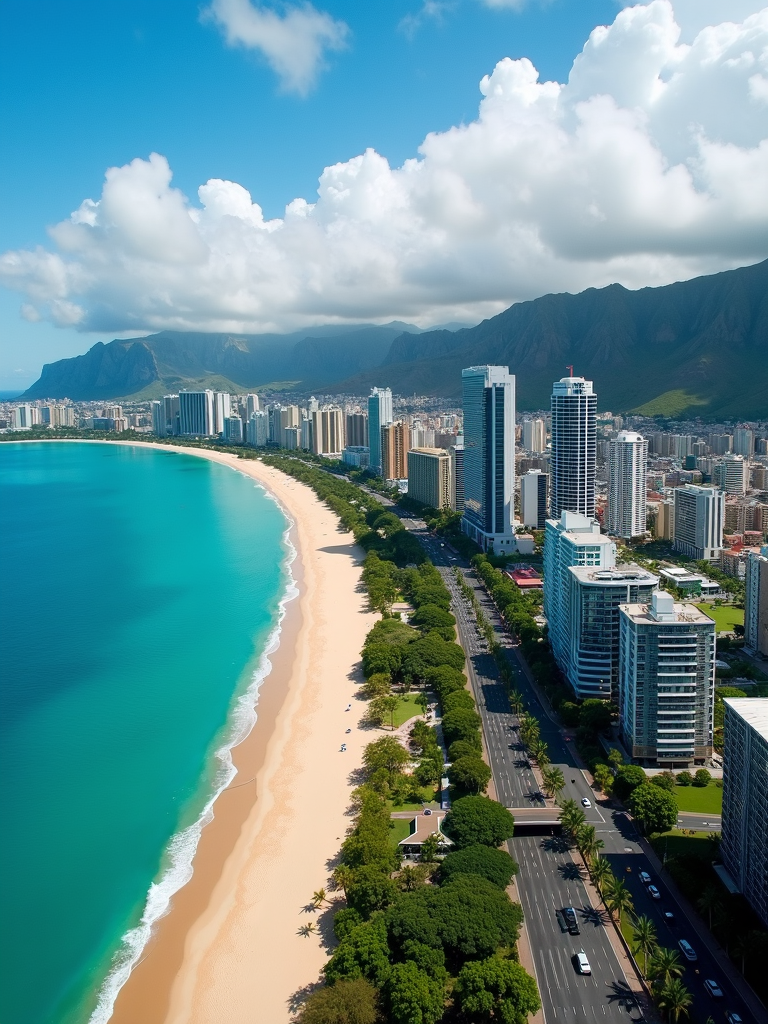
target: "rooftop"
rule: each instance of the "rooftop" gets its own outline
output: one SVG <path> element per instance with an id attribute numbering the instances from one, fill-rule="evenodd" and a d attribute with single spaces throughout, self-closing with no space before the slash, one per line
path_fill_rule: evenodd
<path id="1" fill-rule="evenodd" d="M 724 703 L 728 705 L 764 739 L 768 742 L 768 698 L 725 698 Z"/>
<path id="2" fill-rule="evenodd" d="M 674 609 L 674 618 L 657 618 L 652 613 L 652 605 L 647 603 L 629 604 L 623 604 L 618 607 L 634 622 L 641 625 L 650 625 L 689 624 L 716 626 L 713 620 L 693 605 L 674 603 L 670 603 L 670 607 Z"/>
<path id="3" fill-rule="evenodd" d="M 609 584 L 624 585 L 633 583 L 658 584 L 658 578 L 646 570 L 635 564 L 631 563 L 611 568 L 600 568 L 579 566 L 569 567 L 569 571 L 581 582 L 586 584 L 603 585 Z"/>

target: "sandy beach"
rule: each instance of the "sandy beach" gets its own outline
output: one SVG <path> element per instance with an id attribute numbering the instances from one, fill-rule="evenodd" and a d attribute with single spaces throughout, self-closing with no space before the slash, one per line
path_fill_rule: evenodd
<path id="1" fill-rule="evenodd" d="M 271 657 L 273 668 L 261 690 L 257 723 L 248 738 L 232 752 L 240 774 L 216 802 L 214 821 L 204 829 L 195 859 L 193 879 L 174 897 L 171 912 L 160 921 L 142 959 L 119 994 L 112 1020 L 117 1024 L 279 1024 L 290 1019 L 296 993 L 315 984 L 328 954 L 323 939 L 331 934 L 330 913 L 307 909 L 314 891 L 328 886 L 330 872 L 347 828 L 352 773 L 361 765 L 363 747 L 371 736 L 359 727 L 364 705 L 356 699 L 359 683 L 359 655 L 366 634 L 376 620 L 359 585 L 362 552 L 310 489 L 260 462 L 212 452 L 153 444 L 159 449 L 204 457 L 232 467 L 265 485 L 294 521 L 290 536 L 299 553 L 292 566 L 300 597 L 288 605 L 279 648 Z M 319 931 L 304 936 L 300 929 L 314 921 Z"/>

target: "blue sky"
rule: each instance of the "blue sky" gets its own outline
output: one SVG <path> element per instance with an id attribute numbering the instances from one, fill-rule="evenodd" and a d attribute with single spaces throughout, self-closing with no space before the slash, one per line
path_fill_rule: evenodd
<path id="1" fill-rule="evenodd" d="M 175 187 L 197 206 L 197 187 L 213 178 L 240 184 L 263 209 L 265 219 L 283 218 L 285 205 L 298 196 L 314 203 L 322 168 L 354 158 L 371 147 L 395 169 L 416 156 L 426 135 L 477 120 L 480 80 L 503 58 L 529 58 L 543 80 L 567 81 L 573 63 L 596 25 L 611 25 L 621 8 L 612 0 L 555 0 L 517 4 L 477 0 L 360 2 L 319 1 L 313 9 L 337 34 L 315 71 L 297 85 L 262 48 L 228 43 L 225 17 L 249 17 L 248 0 L 221 1 L 218 18 L 204 15 L 207 5 L 186 0 L 68 0 L 26 0 L 23 4 L 3 2 L 0 83 L 5 158 L 0 169 L 5 206 L 0 227 L 0 252 L 57 251 L 46 229 L 63 221 L 87 198 L 99 201 L 106 170 L 158 153 L 169 162 Z M 94 341 L 167 324 L 155 314 L 137 312 L 124 295 L 116 306 L 114 282 L 84 285 L 43 286 L 39 263 L 12 291 L 0 289 L 0 389 L 26 385 L 36 378 L 43 362 L 86 350 Z M 423 314 L 421 322 L 487 313 L 537 288 L 528 281 L 518 293 L 501 294 L 496 286 L 467 291 L 455 305 L 435 295 L 416 299 L 382 287 L 391 299 L 363 297 L 337 313 L 343 319 Z M 333 305 L 308 307 L 286 301 L 263 318 L 264 326 L 286 326 L 337 315 Z M 231 322 L 220 311 L 184 321 L 183 326 L 211 329 Z M 263 3 L 256 13 L 285 17 L 291 7 Z M 54 293 L 71 307 L 87 313 L 61 314 Z M 719 11 L 734 10 L 733 4 L 709 3 L 716 24 Z M 671 274 L 671 270 L 647 272 L 648 284 Z M 244 317 L 241 329 L 258 329 L 259 318 Z M 542 273 L 541 292 L 560 280 Z M 754 149 L 755 137 L 736 140 Z M 760 8 L 745 1 L 743 14 Z M 87 263 L 89 280 L 98 273 Z"/>

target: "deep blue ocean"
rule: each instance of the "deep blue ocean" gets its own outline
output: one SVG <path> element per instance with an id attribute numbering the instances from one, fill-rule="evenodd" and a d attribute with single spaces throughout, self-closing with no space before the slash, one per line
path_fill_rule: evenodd
<path id="1" fill-rule="evenodd" d="M 236 731 L 246 730 L 268 639 L 274 636 L 289 579 L 284 517 L 276 505 L 244 475 L 190 455 L 102 443 L 0 443 L 0 779 L 2 784 L 0 1014 L 3 1024 L 78 1024 L 105 1019 L 121 974 L 145 941 L 148 925 L 187 876 L 204 809 L 229 772 L 228 745 Z"/>

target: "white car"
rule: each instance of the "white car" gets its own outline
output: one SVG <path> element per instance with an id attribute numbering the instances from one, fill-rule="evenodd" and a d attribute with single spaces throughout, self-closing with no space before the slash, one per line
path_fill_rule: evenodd
<path id="1" fill-rule="evenodd" d="M 586 797 L 581 799 L 581 803 L 583 807 L 587 808 L 591 808 L 591 801 L 587 798 Z"/>
<path id="2" fill-rule="evenodd" d="M 712 979 L 705 979 L 704 984 L 707 991 L 712 998 L 723 998 L 723 991 L 717 982 Z"/>
<path id="3" fill-rule="evenodd" d="M 583 950 L 576 954 L 577 968 L 580 974 L 585 975 L 591 975 L 591 967 L 587 957 Z"/>
<path id="4" fill-rule="evenodd" d="M 639 874 L 640 881 L 645 885 L 649 885 L 651 882 L 651 876 L 646 872 L 642 870 Z"/>
<path id="5" fill-rule="evenodd" d="M 658 900 L 662 898 L 659 890 L 654 884 L 649 885 L 647 890 L 652 899 Z"/>
<path id="6" fill-rule="evenodd" d="M 697 955 L 695 951 L 688 941 L 684 939 L 679 939 L 678 945 L 686 959 L 692 962 L 697 961 Z"/>

